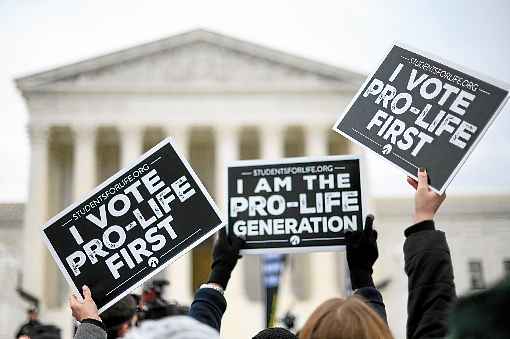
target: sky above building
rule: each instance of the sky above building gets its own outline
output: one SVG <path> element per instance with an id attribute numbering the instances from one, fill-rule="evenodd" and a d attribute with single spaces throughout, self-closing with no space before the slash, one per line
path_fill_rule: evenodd
<path id="1" fill-rule="evenodd" d="M 131 1 L 121 0 L 97 1 L 0 0 L 0 154 L 0 202 L 24 202 L 27 196 L 29 164 L 29 148 L 27 130 L 28 113 L 21 96 L 15 87 L 13 79 L 20 76 L 81 60 L 197 28 L 204 28 L 366 74 L 372 72 L 393 41 L 400 41 L 510 84 L 510 0 L 405 1 L 265 1 Z M 450 186 L 448 194 L 510 194 L 510 177 L 507 173 L 510 163 L 510 103 L 503 110 Z M 403 196 L 411 194 L 403 173 L 370 154 L 368 160 L 370 194 L 377 196 Z"/>

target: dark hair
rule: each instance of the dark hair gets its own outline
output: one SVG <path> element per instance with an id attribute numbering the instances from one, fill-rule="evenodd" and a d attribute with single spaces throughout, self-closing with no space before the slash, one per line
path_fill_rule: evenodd
<path id="1" fill-rule="evenodd" d="M 252 338 L 255 339 L 298 339 L 298 337 L 287 329 L 279 327 L 274 327 L 276 328 L 268 328 L 261 331 L 256 335 Z"/>
<path id="2" fill-rule="evenodd" d="M 117 338 L 117 332 L 120 327 L 125 323 L 130 321 L 135 315 L 137 311 L 137 304 L 135 300 L 130 294 L 119 301 L 101 314 L 101 318 L 107 330 L 107 335 L 108 339 L 113 339 Z"/>

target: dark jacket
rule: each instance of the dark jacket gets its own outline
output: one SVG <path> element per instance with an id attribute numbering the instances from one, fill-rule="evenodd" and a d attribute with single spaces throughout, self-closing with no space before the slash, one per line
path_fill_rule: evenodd
<path id="1" fill-rule="evenodd" d="M 452 263 L 449 249 L 444 232 L 437 231 L 432 220 L 421 222 L 410 227 L 405 232 L 406 239 L 404 245 L 405 271 L 408 277 L 408 306 L 407 339 L 433 338 L 444 338 L 447 334 L 447 326 L 448 314 L 456 298 Z"/>
<path id="2" fill-rule="evenodd" d="M 387 325 L 387 317 L 385 307 L 381 293 L 374 287 L 363 287 L 356 290 L 354 294 L 362 297 L 367 303 L 384 321 Z"/>
<path id="3" fill-rule="evenodd" d="M 221 327 L 221 321 L 227 305 L 226 300 L 222 294 L 214 289 L 208 288 L 201 288 L 196 292 L 194 300 L 189 311 L 189 315 L 200 322 L 213 328 L 219 332 Z"/>

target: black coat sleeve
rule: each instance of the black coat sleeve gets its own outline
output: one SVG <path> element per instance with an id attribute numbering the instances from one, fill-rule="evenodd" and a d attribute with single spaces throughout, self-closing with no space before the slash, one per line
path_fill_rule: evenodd
<path id="1" fill-rule="evenodd" d="M 435 230 L 433 220 L 427 220 L 409 227 L 405 232 L 406 239 L 404 245 L 405 271 L 408 277 L 408 306 L 407 339 L 442 338 L 447 335 L 447 320 L 449 310 L 456 298 L 452 263 L 449 249 L 444 232 Z"/>
<path id="2" fill-rule="evenodd" d="M 221 327 L 221 323 L 222 317 L 226 309 L 226 300 L 220 292 L 210 288 L 201 288 L 196 292 L 194 300 L 190 306 L 189 315 L 200 322 L 214 328 L 219 332 Z"/>
<path id="3" fill-rule="evenodd" d="M 354 294 L 362 297 L 366 302 L 384 321 L 387 325 L 387 317 L 385 307 L 381 293 L 374 287 L 363 287 L 356 290 Z"/>

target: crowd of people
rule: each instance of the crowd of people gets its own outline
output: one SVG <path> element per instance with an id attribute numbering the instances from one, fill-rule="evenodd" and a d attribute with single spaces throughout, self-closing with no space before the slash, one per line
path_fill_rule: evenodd
<path id="1" fill-rule="evenodd" d="M 434 220 L 437 211 L 445 199 L 445 195 L 439 195 L 429 188 L 427 171 L 421 168 L 418 172 L 418 181 L 408 177 L 408 182 L 415 190 L 414 224 L 404 230 L 405 241 L 403 249 L 405 272 L 408 276 L 407 339 L 434 338 L 466 339 L 471 338 L 510 338 L 510 324 L 507 320 L 506 306 L 510 300 L 510 281 L 505 281 L 484 292 L 458 299 L 456 295 L 451 257 L 445 233 L 437 229 Z M 76 331 L 74 339 L 196 339 L 219 339 L 223 315 L 227 307 L 227 300 L 223 297 L 232 273 L 240 257 L 239 252 L 244 240 L 222 230 L 219 234 L 212 253 L 213 258 L 209 279 L 197 291 L 190 307 L 171 314 L 167 312 L 140 321 L 140 305 L 134 296 L 128 296 L 100 315 L 89 288 L 83 287 L 84 302 L 80 302 L 76 296 L 70 297 L 70 307 L 73 315 L 80 323 Z M 305 339 L 393 339 L 387 320 L 383 297 L 374 284 L 372 277 L 373 267 L 378 258 L 377 232 L 374 228 L 374 216 L 368 214 L 362 230 L 346 233 L 346 252 L 352 287 L 354 294 L 346 298 L 336 297 L 326 300 L 311 313 L 303 326 L 295 333 L 283 328 L 268 328 L 256 333 L 246 333 L 246 338 L 267 339 L 294 338 Z"/>

